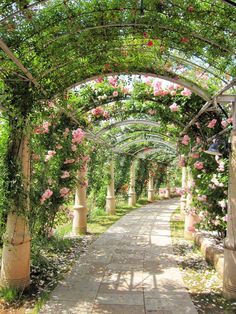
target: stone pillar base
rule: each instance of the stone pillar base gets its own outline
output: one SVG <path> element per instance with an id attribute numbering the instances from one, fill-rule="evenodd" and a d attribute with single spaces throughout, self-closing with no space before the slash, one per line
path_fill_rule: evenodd
<path id="1" fill-rule="evenodd" d="M 106 199 L 106 213 L 109 214 L 115 214 L 115 197 L 109 196 L 107 196 Z"/>
<path id="2" fill-rule="evenodd" d="M 170 197 L 170 190 L 168 188 L 165 193 L 165 196 L 163 196 L 167 199 L 171 198 Z"/>
<path id="3" fill-rule="evenodd" d="M 190 214 L 186 214 L 185 217 L 184 235 L 184 238 L 188 240 L 193 240 L 196 231 L 195 229 L 195 225 L 197 221 L 197 216 L 195 215 Z"/>
<path id="4" fill-rule="evenodd" d="M 148 200 L 149 202 L 153 202 L 154 200 L 154 189 L 148 189 Z"/>
<path id="5" fill-rule="evenodd" d="M 184 239 L 189 240 L 194 240 L 194 238 L 195 232 L 188 231 L 184 231 Z"/>
<path id="6" fill-rule="evenodd" d="M 135 206 L 136 204 L 136 193 L 134 192 L 130 192 L 128 196 L 128 205 L 131 206 Z"/>
<path id="7" fill-rule="evenodd" d="M 72 233 L 73 235 L 86 234 L 87 232 L 87 215 L 88 209 L 83 206 L 74 206 L 74 215 L 73 222 Z"/>
<path id="8" fill-rule="evenodd" d="M 186 198 L 181 198 L 180 203 L 180 214 L 183 219 L 185 216 L 186 201 Z"/>
<path id="9" fill-rule="evenodd" d="M 17 216 L 13 214 L 9 214 L 7 221 L 7 227 L 6 232 L 4 236 L 4 242 L 2 256 L 2 262 L 0 284 L 1 286 L 6 287 L 14 288 L 23 290 L 30 285 L 30 235 L 28 229 L 27 221 L 25 217 Z"/>
<path id="10" fill-rule="evenodd" d="M 223 283 L 223 296 L 228 299 L 236 299 L 236 249 L 224 247 L 224 264 Z"/>

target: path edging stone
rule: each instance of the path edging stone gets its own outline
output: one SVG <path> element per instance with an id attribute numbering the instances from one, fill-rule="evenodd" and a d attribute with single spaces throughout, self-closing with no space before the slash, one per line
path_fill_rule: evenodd
<path id="1" fill-rule="evenodd" d="M 224 261 L 224 249 L 219 247 L 219 246 L 214 243 L 214 239 L 210 237 L 205 237 L 207 236 L 203 234 L 205 233 L 197 232 L 196 232 L 194 236 L 194 243 L 197 245 L 207 261 L 211 263 L 215 268 L 219 275 L 223 277 Z"/>

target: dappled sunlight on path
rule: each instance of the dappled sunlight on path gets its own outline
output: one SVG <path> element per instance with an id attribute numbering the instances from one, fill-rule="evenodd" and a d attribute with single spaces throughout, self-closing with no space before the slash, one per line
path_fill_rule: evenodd
<path id="1" fill-rule="evenodd" d="M 80 313 L 133 314 L 145 313 L 160 314 L 196 314 L 197 312 L 184 285 L 180 272 L 174 259 L 171 243 L 169 221 L 171 214 L 179 204 L 178 200 L 171 199 L 151 204 L 131 212 L 123 217 L 93 243 L 88 250 L 76 263 L 70 274 L 58 286 L 52 294 L 50 299 L 39 313 L 43 314 L 55 313 L 60 314 Z"/>

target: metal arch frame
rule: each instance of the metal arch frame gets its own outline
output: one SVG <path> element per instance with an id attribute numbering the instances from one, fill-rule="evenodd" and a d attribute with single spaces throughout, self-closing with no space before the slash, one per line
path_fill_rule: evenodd
<path id="1" fill-rule="evenodd" d="M 154 138 L 150 138 L 142 139 L 144 138 L 140 139 L 142 138 L 138 139 L 137 139 L 126 143 L 120 146 L 117 147 L 122 150 L 123 149 L 126 147 L 130 146 L 130 145 L 146 142 L 150 142 L 160 144 L 163 146 L 165 146 L 171 149 L 171 150 L 175 150 L 175 147 L 170 144 L 170 143 L 160 140 L 158 140 Z M 116 144 L 115 149 L 117 146 Z"/>
<path id="2" fill-rule="evenodd" d="M 117 145 L 121 144 L 122 142 L 126 142 L 127 140 L 134 139 L 137 137 L 140 137 L 140 131 L 139 134 L 133 134 L 129 136 L 121 136 L 121 140 L 117 141 L 116 144 Z M 144 137 L 144 139 L 146 139 L 148 135 L 149 137 L 147 138 L 153 138 L 151 137 L 155 138 L 160 139 L 160 140 L 165 141 L 163 137 L 160 135 L 154 134 L 150 134 L 142 133 Z M 169 142 L 167 143 L 173 144 L 175 143 Z M 170 138 L 167 136 L 166 136 L 166 137 Z"/>
<path id="3" fill-rule="evenodd" d="M 207 68 L 197 64 L 182 57 L 177 56 L 169 52 L 164 56 L 167 61 L 168 57 L 175 60 L 175 62 L 183 63 L 184 65 L 188 64 L 195 68 L 201 68 L 203 71 L 208 73 L 212 75 L 216 78 L 220 80 L 225 83 L 227 83 L 228 82 L 221 78 L 220 74 L 215 73 Z M 74 63 L 71 61 L 70 61 L 60 64 L 59 64 L 53 68 L 47 70 L 40 75 L 40 79 L 41 79 L 46 76 L 46 75 L 56 71 L 57 70 L 65 67 L 68 65 L 70 65 Z M 211 67 L 213 69 L 217 71 L 219 71 L 219 69 L 211 64 L 207 63 L 207 61 L 199 57 L 197 58 L 199 58 L 203 61 L 205 66 Z M 123 46 L 123 48 L 132 47 L 138 46 L 141 47 L 144 45 L 142 44 L 130 45 Z M 184 51 L 174 48 L 173 51 L 184 54 Z M 75 51 L 75 47 L 69 51 Z M 90 55 L 87 52 L 86 56 Z M 119 47 L 116 47 L 115 49 L 119 49 Z M 169 48 L 172 50 L 171 46 Z"/>
<path id="4" fill-rule="evenodd" d="M 19 13 L 24 12 L 24 11 L 29 9 L 40 5 L 44 3 L 50 1 L 48 0 L 39 0 L 37 1 L 36 1 L 30 4 L 28 4 L 26 8 L 19 10 L 17 10 L 10 14 L 4 18 L 0 20 L 0 23 L 4 21 L 4 20 L 12 17 L 18 14 Z M 227 3 L 225 4 L 231 5 L 235 7 L 236 5 L 236 3 L 234 1 L 230 0 L 222 0 L 222 2 Z M 210 4 L 212 3 L 208 1 L 207 1 L 206 2 Z M 13 3 L 16 2 L 15 0 Z M 9 5 L 10 4 L 6 5 L 9 6 Z"/>
<path id="5" fill-rule="evenodd" d="M 120 75 L 139 75 L 146 76 L 154 78 L 158 78 L 177 84 L 187 88 L 205 100 L 208 101 L 210 100 L 211 96 L 202 89 L 196 85 L 182 79 L 170 77 L 153 73 L 147 72 L 133 71 L 129 73 L 121 71 L 122 72 L 110 72 L 103 74 L 96 75 L 89 78 L 83 80 L 72 85 L 65 89 L 65 91 L 68 91 L 78 86 L 95 80 L 101 77 L 113 76 Z"/>
<path id="6" fill-rule="evenodd" d="M 217 71 L 219 71 L 219 69 L 208 63 L 204 60 L 199 57 L 198 58 L 202 60 L 208 68 L 204 67 L 193 62 L 178 56 L 169 52 L 164 56 L 163 60 L 168 60 L 168 58 L 172 59 L 180 64 L 187 65 L 191 65 L 195 70 L 198 68 L 202 70 L 204 72 L 206 72 L 210 74 L 221 81 L 225 83 L 227 83 L 227 81 L 222 78 L 219 73 L 215 73 L 211 70 L 208 69 L 211 68 Z M 65 67 L 69 65 L 73 64 L 72 60 L 67 62 L 63 63 L 56 66 L 45 71 L 41 74 L 39 78 L 41 79 L 45 77 L 47 75 Z M 175 48 L 174 50 L 182 53 L 184 52 Z M 138 45 L 134 45 L 137 46 L 138 46 L 142 47 L 142 43 Z M 130 46 L 126 45 L 128 46 L 123 46 L 124 48 Z M 75 49 L 73 49 L 69 51 L 73 51 Z M 85 55 L 88 56 L 89 54 Z M 134 47 L 133 44 L 132 47 Z M 109 50 L 112 51 L 114 50 Z"/>
<path id="7" fill-rule="evenodd" d="M 146 158 L 146 155 L 152 155 L 158 152 L 162 151 L 164 151 L 159 148 L 151 148 L 149 150 L 145 151 L 144 152 L 144 148 L 142 151 L 135 152 L 134 155 L 137 156 L 135 157 L 140 159 L 141 158 L 143 157 L 140 157 L 144 155 Z"/>
<path id="8" fill-rule="evenodd" d="M 48 43 L 51 44 L 52 42 L 56 42 L 59 38 L 70 36 L 72 36 L 80 32 L 81 33 L 82 32 L 89 31 L 95 29 L 114 28 L 126 28 L 131 27 L 142 28 L 147 26 L 146 24 L 138 23 L 127 23 L 121 24 L 123 23 L 119 23 L 115 24 L 108 24 L 92 26 L 83 29 L 78 32 L 68 33 L 70 32 L 61 35 Z M 217 43 L 211 41 L 211 39 L 200 36 L 198 34 L 192 33 L 190 36 L 202 42 L 206 43 L 211 46 L 216 47 L 221 50 L 225 52 L 233 52 L 221 46 Z M 169 31 L 174 32 L 181 34 L 181 32 L 177 30 L 170 27 L 160 25 L 159 28 L 165 31 Z M 49 29 L 50 25 L 48 25 Z"/>
<path id="9" fill-rule="evenodd" d="M 118 127 L 125 126 L 125 125 L 138 124 L 147 125 L 157 127 L 159 128 L 160 127 L 160 123 L 155 121 L 140 119 L 141 120 L 135 119 L 133 120 L 125 120 L 113 123 L 106 127 L 100 130 L 99 132 L 95 133 L 96 136 L 100 136 L 105 133 L 111 129 Z"/>
<path id="10" fill-rule="evenodd" d="M 155 130 L 143 129 L 128 129 L 128 132 L 126 133 L 132 134 L 138 132 L 136 133 L 146 132 L 153 133 L 148 135 L 152 136 L 157 135 L 158 135 L 163 138 L 169 138 L 171 137 L 167 135 L 159 132 Z"/>

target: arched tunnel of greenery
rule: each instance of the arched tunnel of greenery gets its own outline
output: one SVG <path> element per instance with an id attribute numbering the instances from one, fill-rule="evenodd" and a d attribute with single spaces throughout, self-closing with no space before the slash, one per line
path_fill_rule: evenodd
<path id="1" fill-rule="evenodd" d="M 98 208 L 105 212 L 107 188 L 111 182 L 111 164 L 114 160 L 116 197 L 127 200 L 130 186 L 135 185 L 137 198 L 145 195 L 150 175 L 154 178 L 155 190 L 169 186 L 176 187 L 181 199 L 188 195 L 191 200 L 185 209 L 186 215 L 199 214 L 198 228 L 204 230 L 213 231 L 224 238 L 228 224 L 229 238 L 235 222 L 233 195 L 234 163 L 229 161 L 234 159 L 235 99 L 235 5 L 233 1 L 163 0 L 125 1 L 24 0 L 19 1 L 3 0 L 0 5 L 0 178 L 0 234 L 3 248 L 12 243 L 6 236 L 12 215 L 29 227 L 28 242 L 32 241 L 35 252 L 41 249 L 40 245 L 61 222 L 70 221 L 71 215 L 67 207 L 72 207 L 75 191 L 87 188 L 88 202 L 91 208 L 89 215 Z M 219 142 L 232 148 L 231 152 L 226 149 L 215 158 L 205 153 L 211 143 Z M 182 169 L 187 167 L 190 179 L 187 186 L 181 182 Z M 135 183 L 131 183 L 130 172 L 135 160 Z M 87 169 L 87 179 L 78 177 Z M 231 131 L 231 143 L 227 143 Z M 229 171 L 232 178 L 229 182 Z"/>

